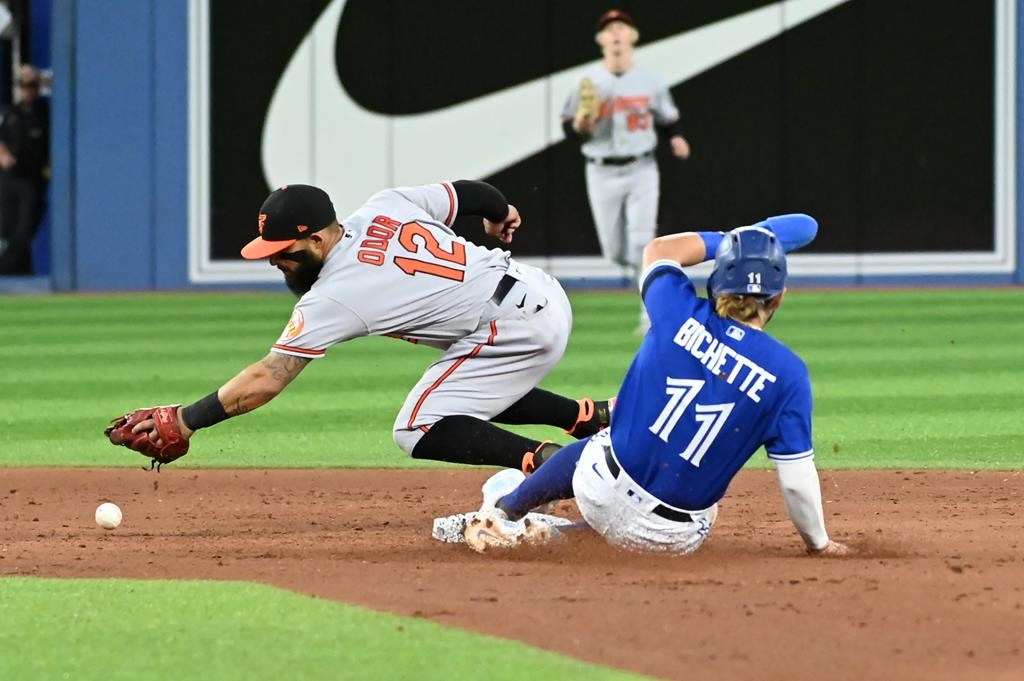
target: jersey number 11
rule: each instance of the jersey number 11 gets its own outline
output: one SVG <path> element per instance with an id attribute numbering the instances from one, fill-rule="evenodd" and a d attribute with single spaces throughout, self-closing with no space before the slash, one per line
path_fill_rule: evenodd
<path id="1" fill-rule="evenodd" d="M 736 404 L 730 403 L 708 405 L 699 403 L 694 405 L 695 411 L 694 420 L 700 425 L 680 456 L 697 468 Z M 685 411 L 694 400 L 705 384 L 703 379 L 682 379 L 667 377 L 666 393 L 669 399 L 656 421 L 649 427 L 650 431 L 667 443 L 668 439 Z"/>

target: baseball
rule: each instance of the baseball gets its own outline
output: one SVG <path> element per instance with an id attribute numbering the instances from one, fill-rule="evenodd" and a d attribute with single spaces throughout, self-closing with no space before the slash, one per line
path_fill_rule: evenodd
<path id="1" fill-rule="evenodd" d="M 115 504 L 107 502 L 97 507 L 95 514 L 95 521 L 101 528 L 109 530 L 117 528 L 121 523 L 123 515 L 121 509 Z"/>

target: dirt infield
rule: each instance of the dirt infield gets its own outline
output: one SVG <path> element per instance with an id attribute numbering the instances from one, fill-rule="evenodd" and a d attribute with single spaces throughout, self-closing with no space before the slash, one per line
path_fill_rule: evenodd
<path id="1" fill-rule="evenodd" d="M 514 639 L 579 658 L 666 678 L 690 681 L 756 680 L 977 679 L 1024 679 L 1024 475 L 1020 472 L 823 472 L 827 520 L 834 535 L 860 548 L 856 559 L 828 560 L 807 558 L 784 512 L 773 472 L 744 471 L 733 484 L 709 543 L 696 555 L 681 560 L 620 553 L 585 535 L 562 545 L 522 550 L 500 557 L 475 555 L 463 546 L 442 545 L 429 537 L 433 517 L 473 508 L 488 472 L 479 470 L 393 471 L 226 471 L 169 469 L 160 474 L 131 470 L 0 469 L 0 575 L 231 579 L 254 581 Z M 107 499 L 120 504 L 125 524 L 111 533 L 97 529 L 91 516 L 97 504 Z"/>

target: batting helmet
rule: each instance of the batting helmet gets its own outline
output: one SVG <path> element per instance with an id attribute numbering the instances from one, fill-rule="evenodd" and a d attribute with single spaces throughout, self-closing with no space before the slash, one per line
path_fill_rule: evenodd
<path id="1" fill-rule="evenodd" d="M 775 234 L 767 229 L 759 227 L 748 227 L 731 231 L 725 235 L 716 252 L 714 269 L 708 281 L 708 296 L 713 299 L 723 294 L 751 295 L 770 298 L 783 292 L 787 276 L 786 254 Z"/>

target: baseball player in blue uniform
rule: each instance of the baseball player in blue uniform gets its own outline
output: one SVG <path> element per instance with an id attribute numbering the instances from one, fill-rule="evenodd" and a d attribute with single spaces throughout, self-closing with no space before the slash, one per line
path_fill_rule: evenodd
<path id="1" fill-rule="evenodd" d="M 808 369 L 797 355 L 762 330 L 782 304 L 787 274 L 785 251 L 801 247 L 816 236 L 817 223 L 807 215 L 779 216 L 728 232 L 687 233 L 657 238 L 645 248 L 640 290 L 653 324 L 621 386 L 609 428 L 560 450 L 511 492 L 489 502 L 468 524 L 464 538 L 478 552 L 546 538 L 546 527 L 519 520 L 532 508 L 553 500 L 575 496 L 584 521 L 612 544 L 627 549 L 684 554 L 695 552 L 707 538 L 717 518 L 718 504 L 734 476 L 761 446 L 775 464 L 787 511 L 811 554 L 846 555 L 850 548 L 830 539 L 824 524 L 819 478 L 814 464 L 811 434 L 812 398 Z M 708 299 L 700 298 L 682 268 L 704 260 L 714 253 L 715 267 L 708 283 Z"/>

